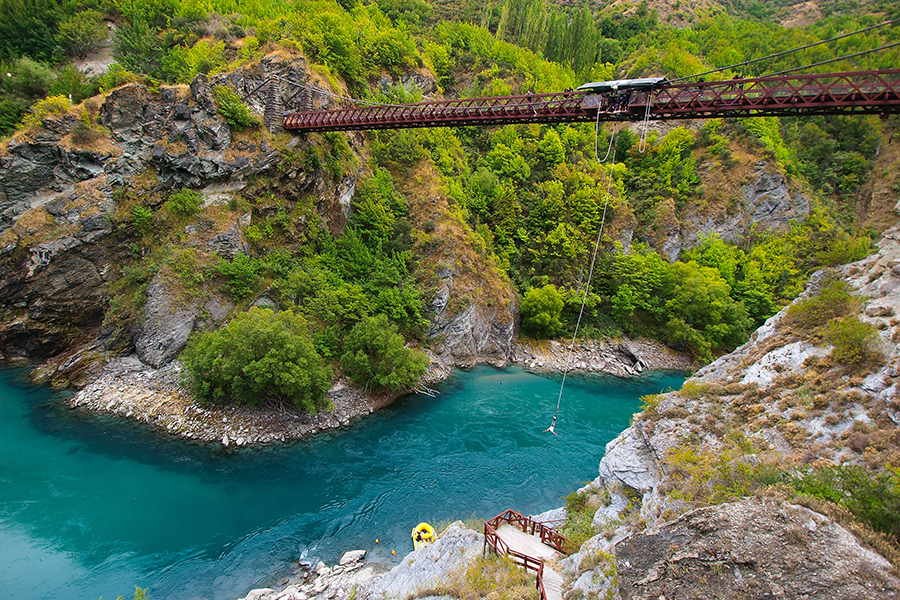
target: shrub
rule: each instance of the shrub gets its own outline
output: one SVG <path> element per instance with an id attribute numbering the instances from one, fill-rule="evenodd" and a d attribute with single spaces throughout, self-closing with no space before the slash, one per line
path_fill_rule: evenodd
<path id="1" fill-rule="evenodd" d="M 171 195 L 164 205 L 164 209 L 175 217 L 182 218 L 187 218 L 197 213 L 202 206 L 203 201 L 201 193 L 185 188 L 183 188 Z"/>
<path id="2" fill-rule="evenodd" d="M 850 316 L 829 323 L 825 333 L 825 341 L 834 346 L 832 357 L 836 362 L 843 364 L 858 364 L 866 362 L 876 357 L 877 353 L 876 345 L 879 338 L 877 330 L 871 325 L 860 321 L 854 317 Z"/>
<path id="3" fill-rule="evenodd" d="M 149 235 L 152 231 L 154 226 L 153 219 L 153 214 L 150 208 L 142 206 L 134 206 L 132 209 L 132 223 L 136 232 L 141 236 Z"/>
<path id="4" fill-rule="evenodd" d="M 85 73 L 79 70 L 72 65 L 68 65 L 57 71 L 55 79 L 51 85 L 50 93 L 53 95 L 71 96 L 72 102 L 77 104 L 92 96 L 97 92 L 97 88 L 95 84 L 91 82 Z"/>
<path id="5" fill-rule="evenodd" d="M 817 294 L 797 301 L 788 308 L 787 314 L 802 330 L 811 331 L 830 320 L 851 314 L 857 307 L 857 301 L 851 293 L 851 287 L 847 282 L 839 280 L 826 280 Z"/>
<path id="6" fill-rule="evenodd" d="M 490 598 L 494 600 L 538 600 L 539 594 L 534 585 L 534 577 L 519 566 L 508 557 L 501 557 L 491 554 L 485 557 L 478 558 L 465 573 L 463 580 L 458 583 L 455 589 L 451 587 L 447 592 L 454 592 L 451 597 L 466 598 Z M 439 595 L 446 590 L 439 589 Z"/>
<path id="7" fill-rule="evenodd" d="M 380 392 L 386 388 L 394 391 L 414 385 L 425 372 L 429 364 L 429 358 L 422 353 L 406 347 L 404 339 L 397 331 L 397 327 L 383 314 L 360 321 L 346 337 L 344 344 L 345 352 L 341 358 L 341 365 L 344 371 L 357 385 Z"/>
<path id="8" fill-rule="evenodd" d="M 593 518 L 598 507 L 596 503 L 592 502 L 588 491 L 574 491 L 564 497 L 566 504 L 566 519 L 561 531 L 569 542 L 566 549 L 569 552 L 575 552 L 585 542 L 594 535 Z"/>
<path id="9" fill-rule="evenodd" d="M 220 67 L 225 61 L 225 55 L 224 42 L 212 43 L 202 40 L 192 47 L 176 46 L 162 59 L 162 69 L 169 81 L 187 83 L 191 81 L 198 73 L 208 73 L 215 68 Z"/>
<path id="10" fill-rule="evenodd" d="M 892 536 L 895 540 L 900 541 L 900 474 L 895 468 L 874 474 L 861 466 L 825 467 L 807 472 L 792 479 L 790 485 L 803 494 L 835 503 L 849 510 L 852 514 L 878 531 Z"/>
<path id="11" fill-rule="evenodd" d="M 552 284 L 548 284 L 541 288 L 532 288 L 526 293 L 521 307 L 522 325 L 530 333 L 538 337 L 552 337 L 561 331 L 562 325 L 560 318 L 564 304 L 563 297 Z"/>
<path id="12" fill-rule="evenodd" d="M 218 111 L 226 121 L 231 129 L 235 131 L 242 131 L 259 125 L 259 119 L 251 113 L 246 105 L 238 94 L 233 90 L 226 86 L 214 86 L 213 91 L 214 98 L 218 107 Z"/>
<path id="13" fill-rule="evenodd" d="M 113 63 L 108 67 L 107 72 L 101 75 L 97 79 L 97 83 L 100 87 L 101 91 L 109 91 L 119 86 L 123 85 L 141 80 L 140 76 L 126 69 L 119 63 Z"/>
<path id="14" fill-rule="evenodd" d="M 250 295 L 256 288 L 258 277 L 262 267 L 259 261 L 251 258 L 242 252 L 238 252 L 232 262 L 223 260 L 215 267 L 215 271 L 226 278 L 229 291 L 233 298 L 239 301 Z"/>
<path id="15" fill-rule="evenodd" d="M 91 144 L 99 137 L 99 133 L 94 129 L 89 116 L 86 110 L 82 108 L 82 114 L 80 119 L 73 124 L 72 131 L 72 140 L 78 144 L 85 145 Z"/>
<path id="16" fill-rule="evenodd" d="M 42 125 L 42 121 L 47 118 L 56 117 L 67 113 L 71 109 L 71 104 L 67 97 L 60 95 L 48 97 L 44 100 L 37 102 L 32 108 L 30 113 L 25 115 L 22 122 L 25 127 L 37 127 Z"/>
<path id="17" fill-rule="evenodd" d="M 257 406 L 262 400 L 288 401 L 298 408 L 314 413 L 316 409 L 328 405 L 324 395 L 330 387 L 331 370 L 315 351 L 308 324 L 304 318 L 287 310 L 277 314 L 270 310 L 254 308 L 238 316 L 222 329 L 202 334 L 191 339 L 181 356 L 195 397 L 202 402 L 221 402 L 234 401 Z"/>

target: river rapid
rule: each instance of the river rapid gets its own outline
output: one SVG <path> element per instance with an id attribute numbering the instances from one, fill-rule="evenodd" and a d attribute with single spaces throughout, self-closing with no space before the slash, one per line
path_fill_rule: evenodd
<path id="1" fill-rule="evenodd" d="M 560 377 L 480 367 L 444 381 L 436 398 L 415 394 L 347 427 L 289 444 L 260 448 L 226 448 L 166 438 L 126 419 L 70 410 L 57 392 L 18 384 L 19 371 L 0 371 L 0 591 L 10 600 L 131 598 L 135 585 L 149 589 L 150 600 L 232 600 L 289 572 L 296 560 L 335 562 L 345 549 L 367 549 L 371 561 L 398 562 L 412 547 L 409 531 L 419 521 L 439 522 L 472 516 L 488 519 L 508 507 L 532 515 L 564 504 L 561 498 L 595 476 L 606 443 L 627 427 L 642 395 L 679 387 L 684 377 L 673 373 L 653 373 L 632 379 L 568 376 L 555 435 L 541 432 L 549 426 L 559 395 Z"/>

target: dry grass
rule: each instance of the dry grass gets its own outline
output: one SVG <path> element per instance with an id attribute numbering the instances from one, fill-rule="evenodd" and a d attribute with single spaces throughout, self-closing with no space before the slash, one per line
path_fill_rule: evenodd
<path id="1" fill-rule="evenodd" d="M 535 586 L 534 575 L 523 570 L 509 559 L 490 554 L 485 557 L 476 559 L 465 572 L 452 574 L 444 586 L 422 589 L 406 597 L 410 600 L 432 596 L 448 596 L 462 600 L 538 600 L 539 594 Z"/>
<path id="2" fill-rule="evenodd" d="M 473 303 L 490 308 L 506 309 L 516 298 L 510 281 L 495 262 L 483 240 L 466 224 L 441 188 L 440 177 L 431 164 L 422 161 L 405 174 L 394 173 L 398 187 L 408 200 L 410 220 L 417 231 L 416 250 L 421 255 L 419 272 L 415 275 L 420 282 L 433 290 L 439 284 L 434 275 L 440 267 L 448 267 L 454 274 L 448 311 L 453 314 L 460 312 Z M 434 229 L 429 233 L 423 231 L 423 224 L 427 221 L 433 221 Z"/>
<path id="3" fill-rule="evenodd" d="M 110 138 L 107 130 L 96 126 L 95 129 L 99 134 L 93 140 L 87 143 L 83 142 L 75 142 L 71 132 L 63 137 L 59 143 L 61 148 L 71 151 L 80 150 L 78 151 L 88 150 L 101 155 L 110 156 L 120 156 L 124 153 L 120 147 L 114 144 Z"/>

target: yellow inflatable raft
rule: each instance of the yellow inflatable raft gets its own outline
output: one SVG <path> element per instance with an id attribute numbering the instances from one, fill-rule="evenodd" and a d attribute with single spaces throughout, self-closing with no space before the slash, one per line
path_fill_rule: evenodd
<path id="1" fill-rule="evenodd" d="M 415 549 L 418 549 L 423 547 L 434 541 L 436 535 L 432 526 L 425 522 L 421 522 L 412 531 L 412 537 Z"/>

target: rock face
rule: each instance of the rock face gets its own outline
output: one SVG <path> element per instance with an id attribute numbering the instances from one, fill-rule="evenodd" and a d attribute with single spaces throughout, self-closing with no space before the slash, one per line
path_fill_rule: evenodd
<path id="1" fill-rule="evenodd" d="M 694 598 L 804 598 L 815 599 L 858 598 L 884 599 L 900 597 L 900 582 L 887 560 L 862 546 L 852 534 L 827 518 L 804 507 L 768 499 L 751 499 L 695 510 L 671 523 L 628 537 L 615 546 L 620 595 L 623 600 L 656 600 L 662 597 L 678 597 L 687 589 Z"/>
<path id="2" fill-rule="evenodd" d="M 755 180 L 743 187 L 742 194 L 747 213 L 752 223 L 762 230 L 783 229 L 792 219 L 800 219 L 809 214 L 809 199 L 805 194 L 796 190 L 792 196 L 787 183 L 782 175 L 777 172 L 767 172 L 764 165 L 759 165 Z"/>
<path id="3" fill-rule="evenodd" d="M 303 572 L 291 578 L 283 589 L 262 588 L 250 591 L 242 600 L 321 600 L 356 598 L 372 600 L 404 599 L 415 593 L 422 593 L 447 582 L 448 577 L 459 575 L 481 552 L 484 539 L 481 534 L 467 528 L 460 522 L 454 522 L 433 543 L 408 554 L 401 563 L 386 573 L 385 565 L 364 561 L 365 550 L 345 551 L 338 565 L 330 567 L 321 562 L 307 572 Z"/>
<path id="4" fill-rule="evenodd" d="M 273 148 L 258 147 L 251 152 L 224 152 L 235 147 L 228 126 L 217 113 L 211 90 L 214 85 L 231 85 L 248 105 L 263 113 L 267 103 L 275 102 L 285 111 L 299 111 L 307 100 L 290 85 L 268 85 L 272 81 L 303 83 L 309 79 L 302 60 L 293 62 L 268 56 L 256 65 L 215 77 L 210 83 L 202 73 L 191 84 L 189 94 L 176 87 L 162 87 L 157 94 L 138 84 L 126 85 L 111 92 L 100 107 L 100 122 L 109 132 L 113 147 L 102 151 L 71 149 L 61 143 L 75 121 L 74 116 L 45 122 L 45 129 L 27 141 L 12 139 L 6 156 L 0 156 L 0 232 L 8 228 L 17 217 L 30 209 L 47 204 L 79 182 L 105 175 L 108 194 L 151 165 L 157 169 L 161 183 L 168 187 L 199 187 L 215 182 L 241 178 L 274 165 L 280 156 Z M 324 109 L 330 100 L 326 95 L 312 104 Z"/>
<path id="5" fill-rule="evenodd" d="M 257 144 L 234 140 L 226 122 L 218 115 L 212 94 L 213 85 L 231 85 L 248 104 L 263 110 L 272 93 L 266 81 L 304 81 L 308 78 L 301 62 L 269 58 L 256 65 L 209 81 L 200 74 L 187 90 L 182 87 L 163 87 L 156 93 L 137 83 L 114 89 L 98 108 L 99 119 L 109 135 L 93 150 L 74 148 L 68 136 L 75 119 L 72 115 L 45 121 L 41 130 L 12 138 L 0 159 L 0 304 L 7 311 L 0 323 L 0 346 L 5 359 L 23 358 L 43 360 L 85 343 L 97 351 L 129 352 L 131 340 L 99 330 L 109 307 L 110 286 L 122 277 L 122 267 L 134 261 L 128 249 L 133 235 L 121 224 L 122 212 L 116 192 L 153 167 L 159 179 L 153 191 L 182 187 L 208 187 L 204 201 L 224 204 L 245 186 L 243 177 L 271 169 L 280 159 L 280 153 L 263 141 Z M 204 306 L 184 306 L 158 276 L 149 287 L 144 317 L 133 330 L 138 355 L 154 368 L 174 358 L 193 328 L 220 323 L 231 306 L 215 297 Z M 186 227 L 189 242 L 229 259 L 247 248 L 238 223 L 218 230 L 214 222 Z M 278 104 L 289 111 L 301 108 L 295 90 L 276 87 Z M 315 175 L 290 173 L 294 190 L 315 185 Z M 197 316 L 209 315 L 202 323 Z"/>
<path id="6" fill-rule="evenodd" d="M 516 333 L 516 315 L 510 310 L 506 311 L 492 310 L 479 305 L 471 305 L 460 313 L 451 317 L 447 314 L 445 298 L 440 291 L 434 305 L 438 308 L 432 319 L 432 325 L 427 334 L 431 337 L 442 336 L 444 349 L 458 366 L 471 366 L 479 362 L 486 362 L 494 364 L 505 364 L 509 356 Z"/>
<path id="7" fill-rule="evenodd" d="M 656 396 L 628 429 L 607 445 L 597 479 L 585 489 L 600 499 L 593 525 L 604 532 L 589 541 L 566 564 L 581 592 L 602 594 L 615 587 L 616 567 L 621 598 L 672 598 L 689 589 L 692 597 L 900 598 L 900 581 L 886 560 L 828 517 L 781 500 L 747 498 L 699 509 L 716 492 L 712 487 L 719 479 L 692 478 L 683 451 L 713 471 L 732 463 L 780 465 L 787 470 L 797 465 L 890 465 L 898 449 L 896 433 L 900 417 L 900 355 L 897 344 L 900 328 L 900 228 L 885 231 L 878 252 L 858 262 L 836 269 L 832 276 L 852 284 L 861 308 L 856 318 L 873 326 L 877 353 L 865 364 L 846 366 L 831 359 L 831 347 L 796 330 L 785 309 L 758 329 L 745 345 L 698 371 L 679 391 Z M 811 279 L 806 297 L 828 282 L 828 273 L 820 272 Z M 733 439 L 743 440 L 743 449 L 737 451 Z"/>
<path id="8" fill-rule="evenodd" d="M 133 332 L 136 351 L 142 362 L 157 369 L 174 359 L 183 348 L 193 330 L 198 317 L 198 310 L 192 306 L 183 307 L 178 304 L 177 296 L 168 289 L 164 278 L 158 273 L 151 282 L 147 290 L 147 298 L 144 309 L 142 322 Z"/>
<path id="9" fill-rule="evenodd" d="M 430 314 L 431 326 L 426 333 L 429 337 L 440 338 L 440 360 L 460 367 L 470 367 L 478 363 L 487 363 L 499 366 L 505 365 L 510 358 L 513 343 L 518 333 L 518 309 L 514 293 L 509 285 L 502 291 L 503 299 L 499 302 L 480 297 L 460 310 L 451 308 L 451 298 L 459 293 L 456 288 L 463 269 L 469 270 L 465 277 L 480 279 L 484 275 L 474 272 L 475 266 L 467 265 L 457 269 L 447 267 L 439 268 L 436 274 L 440 281 L 439 289 L 432 302 Z"/>
<path id="10" fill-rule="evenodd" d="M 711 212 L 690 213 L 676 217 L 674 204 L 664 203 L 657 208 L 656 233 L 644 236 L 643 240 L 656 247 L 671 260 L 677 260 L 682 252 L 697 246 L 704 235 L 715 234 L 730 243 L 738 243 L 753 227 L 757 231 L 784 231 L 792 220 L 800 220 L 809 214 L 809 198 L 797 185 L 787 181 L 777 169 L 763 161 L 756 164 L 749 176 L 749 181 L 740 188 L 740 206 Z"/>
<path id="11" fill-rule="evenodd" d="M 617 341 L 607 340 L 578 342 L 573 346 L 556 341 L 544 342 L 518 342 L 514 344 L 510 361 L 522 365 L 529 370 L 539 372 L 561 372 L 565 370 L 611 374 L 619 376 L 628 376 L 637 375 L 647 370 L 685 369 L 691 367 L 691 359 L 673 351 L 658 341 L 645 339 L 633 340 L 623 338 Z"/>
<path id="12" fill-rule="evenodd" d="M 438 586 L 451 574 L 459 570 L 477 556 L 482 550 L 484 539 L 482 534 L 464 527 L 460 521 L 452 524 L 436 541 L 407 555 L 401 564 L 396 566 L 388 573 L 369 584 L 365 592 L 365 599 L 378 600 L 385 598 L 404 598 L 414 592 Z"/>

